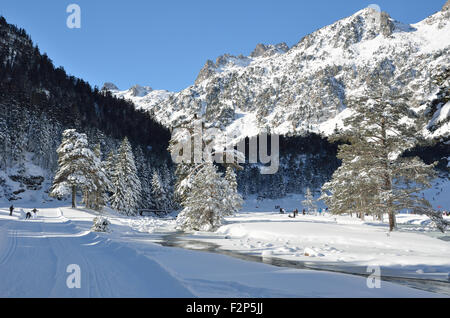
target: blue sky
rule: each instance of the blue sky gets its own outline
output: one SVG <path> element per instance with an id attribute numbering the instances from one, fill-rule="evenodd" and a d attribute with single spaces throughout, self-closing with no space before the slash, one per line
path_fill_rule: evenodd
<path id="1" fill-rule="evenodd" d="M 285 42 L 291 47 L 305 35 L 374 3 L 397 20 L 408 23 L 415 23 L 441 9 L 446 0 L 374 0 L 370 1 L 356 0 L 337 1 L 333 0 L 304 1 L 300 0 L 165 0 L 161 1 L 143 0 L 75 0 L 70 1 L 56 0 L 1 0 L 0 12 L 9 22 L 24 28 L 43 52 L 47 53 L 57 66 L 63 66 L 67 72 L 100 87 L 107 81 L 113 82 L 121 89 L 127 89 L 135 84 L 148 85 L 154 88 L 178 91 L 192 84 L 207 59 L 213 60 L 224 53 L 248 55 L 258 43 L 273 43 Z M 81 6 L 81 29 L 69 29 L 66 25 L 66 8 L 71 2 Z"/>

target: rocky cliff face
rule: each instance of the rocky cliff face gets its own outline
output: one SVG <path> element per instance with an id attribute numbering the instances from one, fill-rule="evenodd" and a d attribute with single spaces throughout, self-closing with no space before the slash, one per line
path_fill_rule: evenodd
<path id="1" fill-rule="evenodd" d="M 442 11 L 450 11 L 450 0 L 447 0 L 446 4 L 444 5 Z"/>
<path id="2" fill-rule="evenodd" d="M 391 77 L 401 91 L 414 94 L 410 106 L 431 121 L 434 115 L 432 105 L 440 88 L 436 80 L 450 69 L 450 11 L 448 2 L 441 11 L 416 24 L 410 25 L 396 21 L 387 14 L 368 8 L 304 37 L 300 42 L 290 49 L 284 44 L 272 46 L 260 44 L 249 57 L 224 55 L 214 62 L 208 61 L 200 73 L 194 85 L 178 93 L 155 94 L 149 93 L 147 97 L 131 98 L 140 108 L 149 109 L 160 122 L 169 127 L 174 127 L 190 121 L 197 115 L 206 119 L 206 125 L 236 131 L 244 136 L 255 134 L 263 127 L 269 127 L 273 132 L 285 135 L 304 135 L 312 132 L 327 135 L 332 133 L 350 113 L 346 106 L 347 99 L 359 96 L 369 89 L 368 84 L 383 74 Z M 449 137 L 448 119 L 441 116 L 441 124 L 448 125 L 437 132 L 426 131 L 430 137 Z"/>

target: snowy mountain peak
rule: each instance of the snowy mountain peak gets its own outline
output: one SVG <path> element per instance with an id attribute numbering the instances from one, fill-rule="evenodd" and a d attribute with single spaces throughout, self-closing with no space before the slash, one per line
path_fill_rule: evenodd
<path id="1" fill-rule="evenodd" d="M 135 85 L 129 89 L 131 95 L 135 97 L 143 97 L 147 95 L 154 90 L 149 86 L 145 86 Z"/>
<path id="2" fill-rule="evenodd" d="M 252 53 L 248 56 L 243 56 L 242 54 L 238 56 L 234 56 L 229 54 L 225 54 L 217 58 L 215 63 L 209 59 L 201 70 L 195 82 L 196 85 L 212 77 L 215 73 L 220 73 L 230 68 L 240 68 L 249 66 L 255 58 L 265 58 L 270 57 L 274 55 L 286 53 L 289 49 L 288 45 L 284 42 L 274 45 L 258 44 Z"/>
<path id="3" fill-rule="evenodd" d="M 252 58 L 263 56 L 270 56 L 276 54 L 281 54 L 286 53 L 289 49 L 289 48 L 286 43 L 283 42 L 276 45 L 272 45 L 258 44 L 255 49 L 250 55 Z"/>
<path id="4" fill-rule="evenodd" d="M 215 63 L 210 60 L 207 61 L 205 65 L 201 70 L 194 84 L 199 84 L 205 80 L 209 78 L 215 74 L 223 71 L 228 68 L 237 67 L 246 67 L 252 62 L 252 58 L 243 56 L 243 55 L 236 56 L 228 54 L 223 55 L 218 57 Z"/>
<path id="5" fill-rule="evenodd" d="M 117 89 L 110 89 L 111 93 L 118 98 L 123 98 L 130 101 L 134 103 L 137 109 L 142 109 L 153 113 L 155 105 L 161 104 L 175 94 L 166 90 L 154 90 L 149 86 L 144 86 L 136 85 L 125 91 L 120 91 Z M 160 118 L 155 117 L 156 121 L 163 122 Z"/>
<path id="6" fill-rule="evenodd" d="M 379 12 L 373 8 L 366 8 L 357 12 L 353 15 L 349 17 L 336 22 L 333 24 L 325 27 L 305 37 L 296 47 L 297 48 L 304 46 L 308 47 L 313 43 L 311 42 L 330 43 L 335 48 L 342 48 L 346 49 L 355 44 L 371 40 L 381 35 L 385 37 L 390 37 L 395 30 L 397 24 L 400 29 L 405 29 L 404 25 L 395 21 L 385 12 Z"/>
<path id="7" fill-rule="evenodd" d="M 328 135 L 342 125 L 342 119 L 352 114 L 346 107 L 347 99 L 362 96 L 372 82 L 382 74 L 387 75 L 395 81 L 402 92 L 414 94 L 410 106 L 429 111 L 430 120 L 436 109 L 432 109 L 430 98 L 439 89 L 434 79 L 450 67 L 449 51 L 450 47 L 450 23 L 448 5 L 444 11 L 440 11 L 422 21 L 412 25 L 402 23 L 393 19 L 389 15 L 374 8 L 366 8 L 306 36 L 296 45 L 289 49 L 284 44 L 274 45 L 259 44 L 249 57 L 224 54 L 214 62 L 209 60 L 201 70 L 195 84 L 178 93 L 164 94 L 165 98 L 155 100 L 149 96 L 134 100 L 140 108 L 151 109 L 158 121 L 169 127 L 183 125 L 197 114 L 202 114 L 207 125 L 235 131 L 245 136 L 250 131 L 254 134 L 264 127 L 270 127 L 271 131 L 283 135 L 304 135 L 312 132 Z M 450 133 L 440 129 L 444 136 Z"/>
<path id="8" fill-rule="evenodd" d="M 106 84 L 105 82 L 102 88 L 102 90 L 111 91 L 119 91 L 119 88 L 114 84 L 110 82 L 106 82 Z"/>
<path id="9" fill-rule="evenodd" d="M 450 11 L 450 0 L 447 0 L 447 1 L 444 5 L 442 9 L 442 11 Z"/>

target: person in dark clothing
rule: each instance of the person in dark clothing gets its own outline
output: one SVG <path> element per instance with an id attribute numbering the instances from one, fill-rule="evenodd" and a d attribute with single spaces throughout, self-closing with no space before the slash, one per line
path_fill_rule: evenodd
<path id="1" fill-rule="evenodd" d="M 299 211 L 300 210 L 296 209 L 294 211 L 294 217 L 298 216 L 299 215 Z"/>
<path id="2" fill-rule="evenodd" d="M 285 214 L 285 210 L 282 208 L 280 208 L 280 214 Z"/>
<path id="3" fill-rule="evenodd" d="M 14 210 L 14 206 L 12 204 L 10 207 L 10 216 L 12 216 Z"/>
<path id="4" fill-rule="evenodd" d="M 306 216 L 306 210 L 304 208 L 302 212 L 304 216 L 305 214 Z"/>

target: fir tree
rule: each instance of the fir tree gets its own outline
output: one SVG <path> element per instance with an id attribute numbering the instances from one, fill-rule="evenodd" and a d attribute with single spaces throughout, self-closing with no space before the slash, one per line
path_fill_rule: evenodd
<path id="1" fill-rule="evenodd" d="M 101 149 L 100 144 L 97 144 L 94 150 L 95 158 L 94 158 L 96 166 L 99 167 L 92 176 L 94 180 L 95 185 L 95 189 L 91 189 L 87 188 L 84 189 L 84 202 L 87 208 L 93 209 L 100 212 L 105 205 L 108 199 L 107 195 L 107 191 L 112 188 L 112 184 L 107 175 L 105 168 L 105 163 L 101 161 Z"/>
<path id="2" fill-rule="evenodd" d="M 118 152 L 113 185 L 115 192 L 111 198 L 111 206 L 116 210 L 127 215 L 136 215 L 141 197 L 141 192 L 142 190 L 140 181 L 137 175 L 137 171 L 131 146 L 126 137 L 121 144 Z"/>
<path id="3" fill-rule="evenodd" d="M 331 181 L 324 184 L 322 188 L 322 196 L 320 199 L 325 201 L 330 210 L 334 214 L 358 214 L 362 220 L 365 214 L 375 214 L 382 220 L 382 214 L 376 203 L 377 197 L 376 191 L 377 187 L 376 183 L 378 179 L 370 177 L 375 173 L 370 170 L 376 168 L 371 166 L 366 157 L 362 157 L 355 153 L 354 147 L 363 151 L 364 145 L 360 144 L 361 140 L 355 139 L 353 146 L 346 144 L 339 146 L 338 158 L 342 160 L 342 165 L 335 172 Z"/>
<path id="4" fill-rule="evenodd" d="M 114 192 L 114 185 L 116 182 L 116 178 L 117 174 L 116 171 L 118 158 L 117 160 L 117 154 L 113 151 L 111 151 L 108 155 L 106 160 L 104 164 L 105 171 L 109 180 L 111 181 L 112 185 L 111 189 L 108 189 L 112 192 Z"/>
<path id="5" fill-rule="evenodd" d="M 335 209 L 337 203 L 342 206 L 336 210 L 341 213 L 344 208 L 352 205 L 362 210 L 388 214 L 390 231 L 396 228 L 396 213 L 404 209 L 420 211 L 430 204 L 418 196 L 421 191 L 430 186 L 430 180 L 435 176 L 434 165 L 426 165 L 418 158 L 410 158 L 401 156 L 406 151 L 421 143 L 419 130 L 423 125 L 411 108 L 408 102 L 409 96 L 400 94 L 392 87 L 380 85 L 371 91 L 366 93 L 364 98 L 349 101 L 348 105 L 355 114 L 344 122 L 348 130 L 339 137 L 349 143 L 340 147 L 340 156 L 344 161 L 343 166 L 333 176 L 333 180 L 324 186 L 324 190 L 333 197 L 328 201 Z M 348 186 L 352 187 L 345 193 L 339 188 Z"/>
<path id="6" fill-rule="evenodd" d="M 317 209 L 317 205 L 313 195 L 310 189 L 311 188 L 307 188 L 304 201 L 302 201 L 303 206 L 304 206 L 307 208 L 308 212 L 313 212 Z"/>
<path id="7" fill-rule="evenodd" d="M 225 179 L 227 182 L 226 201 L 229 207 L 226 211 L 225 215 L 232 215 L 237 212 L 242 208 L 243 200 L 241 196 L 238 192 L 238 184 L 236 179 L 236 175 L 234 170 L 230 165 L 226 171 Z"/>
<path id="8" fill-rule="evenodd" d="M 165 190 L 158 172 L 155 170 L 153 173 L 151 186 L 152 184 L 152 197 L 154 204 L 154 206 L 157 210 L 162 211 L 167 211 L 167 209 L 169 209 L 170 204 Z"/>
<path id="9" fill-rule="evenodd" d="M 141 183 L 142 192 L 141 193 L 141 200 L 139 203 L 139 207 L 143 209 L 149 209 L 153 207 L 152 188 L 151 182 L 152 178 L 152 171 L 144 154 L 142 147 L 138 146 L 135 152 L 134 151 L 135 157 L 136 168 L 138 172 L 138 176 Z"/>
<path id="10" fill-rule="evenodd" d="M 167 198 L 169 203 L 168 208 L 171 209 L 177 209 L 177 205 L 174 199 L 174 173 L 171 168 L 167 165 L 164 165 L 162 171 L 162 176 L 161 174 L 163 186 L 166 191 Z"/>
<path id="11" fill-rule="evenodd" d="M 59 157 L 58 164 L 59 166 L 55 176 L 50 194 L 55 197 L 59 198 L 71 193 L 72 195 L 72 207 L 76 209 L 76 197 L 77 187 L 84 189 L 88 189 L 91 191 L 97 191 L 97 186 L 96 179 L 101 168 L 100 163 L 93 152 L 89 147 L 86 135 L 78 133 L 74 129 L 70 129 L 63 132 L 63 140 L 57 151 Z"/>
<path id="12" fill-rule="evenodd" d="M 199 166 L 198 170 L 193 173 L 192 178 L 186 178 L 183 183 L 190 182 L 190 190 L 182 202 L 184 208 L 178 216 L 177 221 L 178 228 L 185 230 L 203 230 L 210 231 L 215 229 L 221 224 L 224 214 L 228 207 L 228 205 L 223 198 L 226 193 L 227 182 L 222 178 L 221 174 L 217 171 L 217 167 L 210 163 L 205 163 Z"/>

